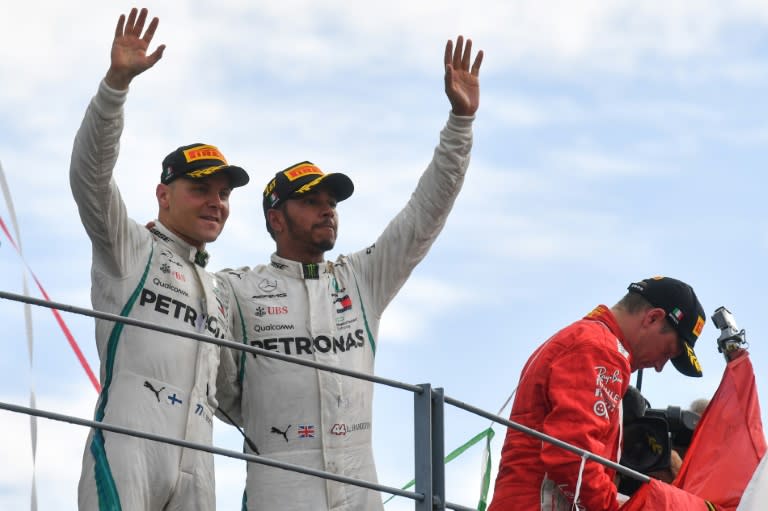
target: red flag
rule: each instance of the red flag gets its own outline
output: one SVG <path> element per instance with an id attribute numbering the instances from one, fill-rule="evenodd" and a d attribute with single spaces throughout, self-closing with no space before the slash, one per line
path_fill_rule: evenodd
<path id="1" fill-rule="evenodd" d="M 744 353 L 728 363 L 719 387 L 698 425 L 680 471 L 672 485 L 712 502 L 725 511 L 735 510 L 747 485 L 766 450 L 766 440 L 763 430 L 753 368 L 748 353 Z"/>
<path id="2" fill-rule="evenodd" d="M 680 471 L 671 486 L 654 479 L 640 488 L 620 511 L 700 511 L 704 510 L 735 511 L 747 485 L 766 450 L 766 441 L 763 431 L 753 369 L 747 351 L 728 363 L 719 387 L 697 426 Z"/>

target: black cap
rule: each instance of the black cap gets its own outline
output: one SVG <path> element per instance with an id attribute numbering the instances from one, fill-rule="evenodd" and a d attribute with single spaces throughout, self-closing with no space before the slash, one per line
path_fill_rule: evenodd
<path id="1" fill-rule="evenodd" d="M 657 276 L 628 285 L 628 291 L 642 295 L 652 306 L 664 309 L 667 314 L 666 318 L 684 340 L 684 352 L 671 360 L 676 369 L 685 375 L 695 377 L 702 377 L 702 370 L 693 348 L 706 322 L 704 310 L 691 286 L 683 282 L 673 278 Z"/>
<path id="2" fill-rule="evenodd" d="M 249 182 L 249 177 L 245 170 L 240 167 L 229 165 L 223 155 L 217 147 L 208 144 L 196 143 L 180 147 L 166 156 L 162 163 L 161 183 L 168 184 L 180 177 L 195 179 L 202 179 L 222 171 L 229 176 L 232 188 L 243 186 Z"/>
<path id="3" fill-rule="evenodd" d="M 321 184 L 330 188 L 336 200 L 340 202 L 351 196 L 354 190 L 354 185 L 349 177 L 341 173 L 333 173 L 325 174 L 315 165 L 307 160 L 293 165 L 277 173 L 269 182 L 264 189 L 263 208 L 265 215 L 268 210 L 276 207 L 286 199 L 293 198 L 309 192 Z"/>

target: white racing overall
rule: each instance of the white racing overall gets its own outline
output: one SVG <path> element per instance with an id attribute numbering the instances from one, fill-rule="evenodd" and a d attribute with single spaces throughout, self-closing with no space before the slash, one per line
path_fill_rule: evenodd
<path id="1" fill-rule="evenodd" d="M 112 173 L 118 154 L 119 140 L 123 125 L 123 106 L 127 92 L 111 89 L 102 81 L 96 96 L 92 100 L 76 138 L 71 163 L 70 182 L 83 224 L 92 242 L 92 302 L 95 310 L 121 315 L 190 332 L 203 333 L 220 338 L 228 338 L 228 308 L 226 286 L 194 262 L 198 250 L 177 237 L 157 221 L 151 230 L 129 219 Z M 220 351 L 216 345 L 136 327 L 96 319 L 96 338 L 100 362 L 101 391 L 96 408 L 94 420 L 208 445 L 212 443 L 212 418 L 216 408 L 215 383 Z M 213 458 L 211 454 L 99 430 L 91 430 L 85 449 L 78 495 L 80 511 L 110 510 L 135 511 L 209 511 L 215 509 Z"/>
<path id="2" fill-rule="evenodd" d="M 380 316 L 441 231 L 463 182 L 469 159 L 472 137 L 471 127 L 474 117 L 450 116 L 431 161 L 408 203 L 369 248 L 319 264 L 303 264 L 272 255 L 270 264 L 218 272 L 232 283 L 236 301 L 233 306 L 234 339 L 253 346 L 373 375 Z M 219 377 L 219 405 L 242 426 L 262 456 L 375 483 L 377 479 L 371 444 L 373 386 L 370 382 L 260 356 L 224 349 Z M 248 467 L 244 508 L 250 511 L 289 509 L 305 511 L 359 511 L 384 509 L 379 492 L 252 463 Z"/>

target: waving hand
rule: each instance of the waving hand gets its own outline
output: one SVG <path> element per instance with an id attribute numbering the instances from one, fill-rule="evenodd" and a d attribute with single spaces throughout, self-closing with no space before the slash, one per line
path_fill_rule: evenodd
<path id="1" fill-rule="evenodd" d="M 445 68 L 445 90 L 451 104 L 454 115 L 473 116 L 479 105 L 479 71 L 484 55 L 482 50 L 478 52 L 474 62 L 470 68 L 472 44 L 471 39 L 466 39 L 466 46 L 462 35 L 457 38 L 455 51 L 452 40 L 448 40 L 445 50 L 444 62 Z"/>
<path id="2" fill-rule="evenodd" d="M 106 82 L 110 87 L 121 90 L 126 89 L 134 77 L 152 67 L 162 56 L 166 45 L 161 45 L 152 53 L 147 56 L 147 51 L 159 23 L 159 18 L 153 18 L 145 32 L 144 28 L 148 11 L 143 7 L 139 13 L 134 7 L 130 12 L 127 19 L 124 14 L 119 17 L 111 50 L 111 65 L 106 76 Z"/>

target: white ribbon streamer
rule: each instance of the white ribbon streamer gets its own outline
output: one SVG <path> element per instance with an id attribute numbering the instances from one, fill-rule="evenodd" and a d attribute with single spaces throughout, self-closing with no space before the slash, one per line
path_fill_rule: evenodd
<path id="1" fill-rule="evenodd" d="M 34 348 L 31 309 L 30 304 L 24 304 L 24 312 L 26 335 L 30 372 L 30 393 L 29 402 L 30 408 L 36 409 L 36 400 L 33 376 L 33 358 Z M 32 458 L 32 475 L 30 505 L 31 511 L 37 511 L 37 503 L 36 480 L 35 474 L 36 470 L 37 428 L 37 417 L 30 415 L 30 427 Z M 3 171 L 2 164 L 0 164 L 0 184 L 10 217 L 15 236 L 19 254 L 22 254 L 22 248 L 20 232 L 9 188 Z M 22 279 L 23 295 L 29 296 L 28 284 L 26 274 L 22 269 Z"/>

